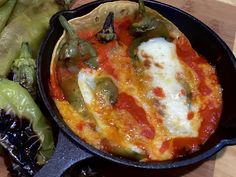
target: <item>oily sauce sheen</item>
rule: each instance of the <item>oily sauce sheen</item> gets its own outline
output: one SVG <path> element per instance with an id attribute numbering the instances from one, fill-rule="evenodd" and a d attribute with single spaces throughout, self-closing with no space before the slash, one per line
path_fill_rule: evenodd
<path id="1" fill-rule="evenodd" d="M 96 38 L 97 31 L 92 29 L 89 31 L 77 31 L 78 36 L 85 40 L 89 41 L 96 50 L 98 55 L 97 59 L 99 67 L 96 69 L 91 68 L 83 64 L 79 57 L 71 62 L 65 64 L 55 57 L 51 65 L 50 92 L 55 102 L 57 107 L 68 126 L 79 136 L 88 143 L 101 150 L 141 161 L 158 161 L 172 159 L 183 156 L 196 151 L 203 145 L 215 130 L 219 121 L 222 106 L 221 91 L 214 68 L 207 63 L 206 59 L 198 54 L 191 46 L 187 38 L 183 35 L 170 42 L 160 37 L 143 42 L 137 49 L 137 51 L 140 61 L 135 64 L 129 54 L 128 49 L 135 37 L 130 34 L 129 28 L 133 21 L 120 19 L 114 21 L 114 25 L 117 36 L 117 39 L 107 43 L 101 43 Z M 103 77 L 111 79 L 118 89 L 117 100 L 114 104 L 108 104 L 101 93 L 96 91 L 98 83 L 98 79 Z M 84 99 L 85 106 L 78 108 L 68 101 L 70 94 L 74 95 L 76 88 L 76 83 Z M 87 108 L 88 112 L 79 112 L 78 109 Z M 162 61 L 161 57 L 168 57 Z M 70 93 L 64 93 L 70 89 Z M 152 52 L 149 50 L 157 50 Z"/>

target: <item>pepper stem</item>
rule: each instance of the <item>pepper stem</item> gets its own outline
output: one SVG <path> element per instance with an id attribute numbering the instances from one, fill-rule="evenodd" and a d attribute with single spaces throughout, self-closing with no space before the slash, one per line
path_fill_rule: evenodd
<path id="1" fill-rule="evenodd" d="M 77 37 L 77 35 L 76 35 L 74 30 L 68 22 L 64 16 L 60 15 L 59 18 L 59 20 L 64 29 L 66 30 L 69 35 L 70 38 L 72 39 L 76 39 Z"/>
<path id="2" fill-rule="evenodd" d="M 139 13 L 143 15 L 145 15 L 146 11 L 145 9 L 144 2 L 143 0 L 139 0 Z"/>
<path id="3" fill-rule="evenodd" d="M 20 57 L 18 58 L 32 58 L 32 55 L 31 50 L 29 46 L 29 43 L 27 42 L 22 42 L 21 46 Z"/>

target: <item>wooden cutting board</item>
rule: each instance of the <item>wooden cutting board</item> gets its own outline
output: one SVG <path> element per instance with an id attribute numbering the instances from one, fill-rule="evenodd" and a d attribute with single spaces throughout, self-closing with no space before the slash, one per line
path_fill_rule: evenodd
<path id="1" fill-rule="evenodd" d="M 228 45 L 233 51 L 236 56 L 236 0 L 174 0 L 162 0 L 160 1 L 177 7 L 191 14 L 196 17 L 202 21 L 214 30 Z M 223 150 L 219 153 L 201 165 L 196 167 L 183 170 L 177 170 L 174 174 L 170 174 L 167 176 L 175 177 L 179 176 L 190 177 L 236 177 L 236 172 L 235 168 L 236 160 L 236 146 L 232 147 L 228 147 Z M 2 158 L 0 158 L 0 177 L 7 177 L 7 172 L 6 167 Z M 93 0 L 77 0 L 78 4 L 82 4 L 87 3 Z"/>

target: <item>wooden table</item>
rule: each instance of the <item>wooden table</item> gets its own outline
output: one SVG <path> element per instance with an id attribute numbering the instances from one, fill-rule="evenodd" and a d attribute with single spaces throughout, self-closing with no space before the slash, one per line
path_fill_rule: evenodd
<path id="1" fill-rule="evenodd" d="M 236 56 L 236 0 L 162 0 L 160 1 L 177 7 L 191 14 L 196 17 L 202 21 L 214 30 L 228 45 L 233 51 Z M 169 175 L 172 177 L 176 176 L 193 177 L 236 177 L 236 171 L 235 167 L 236 159 L 236 146 L 232 147 L 228 147 L 223 150 L 219 153 L 201 165 L 186 171 L 182 171 L 178 173 L 178 171 L 174 174 Z M 7 171 L 2 158 L 0 158 L 0 177 L 7 177 Z M 92 1 L 90 0 L 80 0 L 79 3 L 82 4 Z"/>

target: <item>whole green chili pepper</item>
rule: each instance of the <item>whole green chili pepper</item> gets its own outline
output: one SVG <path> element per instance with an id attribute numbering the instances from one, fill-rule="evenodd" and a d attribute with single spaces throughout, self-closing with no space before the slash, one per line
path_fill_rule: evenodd
<path id="1" fill-rule="evenodd" d="M 0 7 L 0 32 L 2 31 L 6 24 L 15 6 L 16 2 L 16 0 L 8 0 L 4 5 Z"/>
<path id="2" fill-rule="evenodd" d="M 106 18 L 105 22 L 103 26 L 103 29 L 99 32 L 98 32 L 96 36 L 98 40 L 105 43 L 113 40 L 117 38 L 114 28 L 114 13 L 112 12 L 110 12 Z"/>
<path id="3" fill-rule="evenodd" d="M 37 6 L 30 6 L 22 13 L 10 21 L 0 34 L 0 76 L 6 77 L 10 73 L 11 65 L 13 61 L 19 54 L 21 43 L 24 41 L 28 41 L 32 49 L 33 58 L 35 58 L 37 54 L 41 41 L 45 34 L 47 30 L 49 21 L 52 15 L 59 10 L 59 6 L 55 2 L 51 0 L 46 0 L 44 1 L 40 0 Z"/>
<path id="4" fill-rule="evenodd" d="M 106 101 L 110 104 L 115 104 L 117 102 L 118 96 L 118 89 L 116 85 L 114 83 L 111 78 L 107 77 L 101 77 L 96 80 L 96 86 L 95 93 L 100 95 L 104 97 Z"/>
<path id="5" fill-rule="evenodd" d="M 97 68 L 98 66 L 97 57 L 97 53 L 96 51 L 90 43 L 86 41 L 79 38 L 72 27 L 65 18 L 66 17 L 60 16 L 59 15 L 59 20 L 61 24 L 66 31 L 68 35 L 68 39 L 66 41 L 62 46 L 59 53 L 59 58 L 60 60 L 71 59 L 75 58 L 75 57 L 80 55 L 80 56 L 84 57 L 88 55 L 89 58 L 86 58 L 84 62 L 84 63 L 93 68 Z"/>
<path id="6" fill-rule="evenodd" d="M 23 42 L 21 46 L 21 49 L 19 58 L 14 60 L 14 61 L 11 68 L 12 68 L 13 76 L 13 81 L 17 82 L 22 86 L 27 89 L 30 94 L 31 94 L 33 98 L 35 98 L 36 92 L 36 75 L 35 70 L 36 68 L 35 59 L 32 58 L 31 50 L 28 43 L 27 42 Z"/>
<path id="7" fill-rule="evenodd" d="M 37 153 L 37 163 L 40 165 L 45 164 L 46 162 L 51 156 L 54 150 L 54 144 L 52 132 L 51 128 L 48 124 L 47 120 L 46 119 L 26 89 L 25 89 L 17 83 L 3 78 L 0 78 L 0 108 L 6 112 L 11 112 L 15 114 L 20 118 L 23 117 L 27 119 L 31 124 L 35 133 L 38 135 L 40 142 L 41 145 Z"/>
<path id="8" fill-rule="evenodd" d="M 61 60 L 63 60 L 67 58 L 73 58 L 77 56 L 78 54 L 78 47 L 79 41 L 77 36 L 74 30 L 63 16 L 59 16 L 59 20 L 64 29 L 66 30 L 68 39 L 67 40 L 64 44 L 60 51 L 59 58 Z"/>

